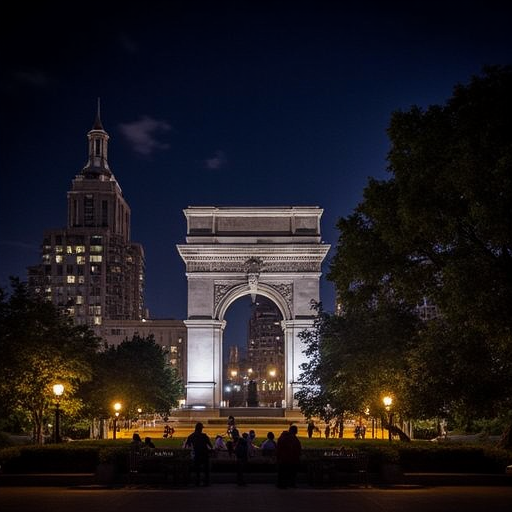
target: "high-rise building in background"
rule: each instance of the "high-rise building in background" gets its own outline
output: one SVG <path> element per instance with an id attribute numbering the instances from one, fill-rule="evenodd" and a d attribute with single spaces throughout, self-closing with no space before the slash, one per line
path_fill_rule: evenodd
<path id="1" fill-rule="evenodd" d="M 284 364 L 285 358 L 283 330 L 281 326 L 282 316 L 276 305 L 271 301 L 263 297 L 258 296 L 249 321 L 249 327 L 247 349 L 247 371 L 249 379 L 255 381 L 257 385 L 259 406 L 280 406 L 284 396 Z"/>
<path id="2" fill-rule="evenodd" d="M 106 320 L 142 320 L 144 316 L 144 253 L 142 245 L 130 241 L 130 208 L 124 198 L 120 187 L 109 167 L 107 156 L 109 136 L 102 126 L 98 109 L 93 127 L 88 133 L 88 160 L 84 168 L 73 178 L 71 190 L 67 193 L 67 227 L 44 231 L 41 263 L 28 269 L 28 284 L 33 292 L 41 294 L 70 316 L 76 324 L 86 324 L 98 328 Z"/>

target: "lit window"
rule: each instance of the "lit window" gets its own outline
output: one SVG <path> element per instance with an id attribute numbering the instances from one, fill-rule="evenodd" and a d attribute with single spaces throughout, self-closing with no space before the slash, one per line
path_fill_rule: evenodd
<path id="1" fill-rule="evenodd" d="M 103 262 L 102 261 L 102 256 L 100 255 L 91 255 L 90 258 L 90 262 L 95 263 Z"/>
<path id="2" fill-rule="evenodd" d="M 100 325 L 102 324 L 102 320 L 101 316 L 95 316 L 93 319 L 94 326 L 95 325 Z"/>
<path id="3" fill-rule="evenodd" d="M 78 283 L 80 284 L 84 284 L 85 282 L 85 276 L 81 275 L 79 276 L 78 277 Z"/>
<path id="4" fill-rule="evenodd" d="M 171 366 L 176 366 L 177 364 L 177 359 L 170 359 L 169 362 Z"/>
<path id="5" fill-rule="evenodd" d="M 83 304 L 83 296 L 79 295 L 76 298 L 76 304 L 81 305 L 79 304 Z"/>
<path id="6" fill-rule="evenodd" d="M 75 309 L 73 307 L 69 307 L 68 309 L 67 307 L 67 311 L 70 316 L 74 316 L 75 314 Z"/>
<path id="7" fill-rule="evenodd" d="M 50 263 L 51 259 L 51 258 L 50 254 L 43 254 L 42 259 L 43 263 Z"/>
<path id="8" fill-rule="evenodd" d="M 97 315 L 95 316 L 101 315 L 101 306 L 97 305 L 92 305 L 90 306 L 89 307 L 89 314 L 92 315 Z"/>
<path id="9" fill-rule="evenodd" d="M 74 282 L 75 284 L 75 276 L 73 275 L 68 275 L 67 278 L 67 283 L 73 284 Z"/>
<path id="10" fill-rule="evenodd" d="M 68 254 L 72 254 L 73 252 L 73 247 L 69 245 L 67 245 L 66 248 L 66 253 Z"/>
<path id="11" fill-rule="evenodd" d="M 78 265 L 84 265 L 86 261 L 86 260 L 85 256 L 77 256 L 76 259 Z"/>
<path id="12" fill-rule="evenodd" d="M 55 248 L 55 252 L 58 253 L 63 253 L 63 246 L 59 245 L 56 245 Z"/>
<path id="13" fill-rule="evenodd" d="M 172 346 L 170 347 L 170 351 L 171 353 L 175 353 L 177 352 L 177 348 L 179 347 L 176 346 Z"/>
<path id="14" fill-rule="evenodd" d="M 63 256 L 61 255 L 56 255 L 55 258 L 56 263 L 62 263 L 63 261 Z"/>
<path id="15" fill-rule="evenodd" d="M 93 253 L 98 253 L 102 252 L 102 246 L 100 245 L 91 245 L 90 248 L 90 252 Z"/>
<path id="16" fill-rule="evenodd" d="M 86 252 L 85 251 L 85 246 L 81 245 L 76 245 L 74 249 L 77 254 Z"/>

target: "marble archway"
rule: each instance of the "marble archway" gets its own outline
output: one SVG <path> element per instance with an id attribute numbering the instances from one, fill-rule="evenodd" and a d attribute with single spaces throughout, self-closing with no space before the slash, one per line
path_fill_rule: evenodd
<path id="1" fill-rule="evenodd" d="M 244 295 L 265 295 L 279 307 L 283 318 L 282 324 L 285 338 L 285 400 L 287 410 L 296 408 L 293 397 L 298 388 L 300 365 L 304 362 L 303 345 L 298 333 L 313 326 L 314 320 L 311 302 L 319 300 L 319 281 L 321 274 L 321 265 L 330 247 L 322 243 L 320 235 L 320 220 L 323 210 L 317 207 L 189 207 L 183 211 L 187 220 L 187 243 L 178 245 L 178 250 L 186 265 L 188 289 L 187 348 L 187 390 L 186 403 L 188 407 L 218 408 L 221 404 L 223 371 L 222 343 L 225 324 L 224 317 L 229 305 Z"/>

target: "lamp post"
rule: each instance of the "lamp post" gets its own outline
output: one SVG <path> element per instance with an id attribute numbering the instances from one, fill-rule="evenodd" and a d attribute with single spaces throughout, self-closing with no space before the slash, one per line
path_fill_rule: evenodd
<path id="1" fill-rule="evenodd" d="M 55 418 L 54 439 L 55 443 L 61 443 L 60 430 L 60 398 L 64 391 L 64 386 L 61 384 L 55 384 L 53 387 L 53 392 L 56 398 Z"/>
<path id="2" fill-rule="evenodd" d="M 388 437 L 389 441 L 392 441 L 392 434 L 391 430 L 392 424 L 392 415 L 391 408 L 393 401 L 393 400 L 391 396 L 386 396 L 383 398 L 383 402 L 386 410 L 388 414 L 388 433 L 389 433 Z"/>
<path id="3" fill-rule="evenodd" d="M 121 403 L 117 402 L 113 405 L 115 412 L 113 423 L 113 439 L 115 440 L 117 436 L 117 424 L 120 412 L 120 411 L 122 407 Z"/>

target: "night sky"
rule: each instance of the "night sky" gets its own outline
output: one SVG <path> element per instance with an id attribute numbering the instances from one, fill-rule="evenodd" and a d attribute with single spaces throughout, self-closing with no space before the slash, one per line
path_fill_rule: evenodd
<path id="1" fill-rule="evenodd" d="M 392 112 L 447 101 L 456 83 L 466 83 L 486 65 L 512 63 L 512 8 L 505 2 L 420 1 L 414 2 L 278 2 L 252 1 L 184 1 L 152 2 L 84 2 L 16 2 L 1 18 L 1 183 L 0 286 L 6 287 L 10 274 L 26 279 L 26 267 L 39 262 L 39 251 L 44 229 L 66 226 L 66 193 L 87 160 L 87 132 L 92 128 L 99 96 L 103 126 L 110 136 L 109 163 L 132 210 L 132 240 L 142 244 L 146 254 L 146 303 L 153 318 L 186 318 L 186 281 L 184 265 L 175 246 L 185 241 L 186 225 L 183 209 L 189 206 L 310 205 L 323 207 L 322 228 L 324 242 L 335 245 L 337 240 L 336 219 L 349 214 L 360 200 L 369 176 L 385 179 L 389 144 L 386 131 Z M 334 308 L 333 287 L 323 277 L 320 296 L 327 311 Z"/>

